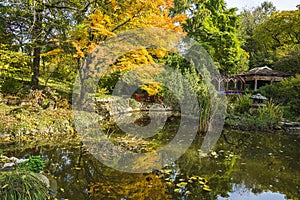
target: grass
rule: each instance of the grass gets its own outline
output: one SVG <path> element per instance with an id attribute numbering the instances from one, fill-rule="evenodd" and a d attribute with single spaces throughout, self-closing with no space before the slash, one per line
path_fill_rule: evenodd
<path id="1" fill-rule="evenodd" d="M 43 200 L 47 199 L 48 194 L 47 193 L 48 190 L 46 185 L 44 185 L 40 179 L 39 179 L 35 173 L 29 171 L 23 170 L 15 170 L 17 171 L 2 172 L 0 175 L 0 195 L 2 200 L 33 200 L 31 199 L 39 200 Z"/>
<path id="2" fill-rule="evenodd" d="M 72 93 L 73 85 L 71 82 L 61 82 L 54 79 L 49 79 L 47 85 L 46 84 L 46 80 L 42 77 L 40 77 L 39 80 L 39 85 L 40 89 L 45 89 L 45 87 L 49 87 L 53 90 L 54 90 L 60 95 L 64 97 L 70 97 Z M 29 78 L 21 77 L 23 78 L 17 77 L 11 77 L 10 79 L 16 80 L 10 84 L 16 83 L 14 84 L 21 84 L 21 88 L 16 87 L 16 91 L 15 91 L 12 93 L 20 95 L 29 94 L 30 90 L 30 80 Z M 2 91 L 2 93 L 4 93 L 4 96 L 11 95 L 9 94 L 5 94 L 5 92 Z"/>
<path id="3" fill-rule="evenodd" d="M 55 80 L 51 79 L 48 80 L 47 86 L 54 90 L 56 90 L 60 95 L 70 97 L 72 93 L 73 84 L 71 83 L 59 82 Z M 43 78 L 39 78 L 40 82 L 41 88 L 46 88 L 45 81 Z"/>

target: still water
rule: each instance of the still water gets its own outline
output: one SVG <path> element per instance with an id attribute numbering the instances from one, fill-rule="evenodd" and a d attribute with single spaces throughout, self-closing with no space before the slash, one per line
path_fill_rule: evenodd
<path id="1" fill-rule="evenodd" d="M 150 173 L 136 174 L 121 172 L 106 166 L 100 162 L 80 143 L 70 145 L 63 147 L 55 145 L 40 146 L 38 150 L 36 148 L 17 151 L 7 148 L 3 151 L 7 156 L 27 157 L 31 155 L 41 155 L 46 161 L 45 173 L 50 177 L 54 196 L 58 199 L 80 200 L 89 199 L 118 199 L 122 200 L 129 199 L 186 199 L 199 200 L 203 199 L 222 200 L 241 200 L 249 199 L 269 200 L 300 199 L 300 136 L 279 134 L 243 132 L 230 130 L 224 130 L 213 151 L 205 157 L 201 156 L 200 148 L 202 140 L 202 136 L 197 136 L 188 150 L 175 162 L 161 170 L 157 170 Z M 176 132 L 178 119 L 169 117 L 166 127 L 157 136 L 150 138 L 146 145 L 141 145 L 140 149 L 134 151 L 145 151 L 150 148 L 158 148 L 168 142 Z M 119 133 L 116 127 L 108 125 L 105 129 L 113 140 L 120 139 L 124 133 Z M 143 124 L 143 118 L 138 122 Z"/>

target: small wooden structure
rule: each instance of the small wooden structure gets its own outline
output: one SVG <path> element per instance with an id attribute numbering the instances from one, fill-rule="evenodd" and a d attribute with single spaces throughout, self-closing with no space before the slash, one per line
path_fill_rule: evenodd
<path id="1" fill-rule="evenodd" d="M 213 84 L 216 88 L 219 94 L 232 95 L 242 95 L 242 92 L 244 88 L 245 82 L 243 78 L 234 76 L 220 76 L 218 77 L 212 77 L 212 80 Z"/>
<path id="2" fill-rule="evenodd" d="M 275 70 L 272 69 L 266 66 L 262 67 L 254 68 L 246 72 L 240 74 L 229 76 L 224 76 L 212 77 L 212 82 L 219 94 L 232 95 L 242 95 L 243 91 L 247 89 L 250 90 L 257 90 L 261 87 L 268 84 L 273 84 L 274 82 L 278 82 L 287 77 L 289 77 L 293 75 L 289 74 Z"/>
<path id="3" fill-rule="evenodd" d="M 268 100 L 267 98 L 263 96 L 259 93 L 257 94 L 252 96 L 249 98 L 254 100 L 253 101 L 252 107 L 256 108 L 265 106 L 267 105 L 263 102 L 266 100 Z"/>
<path id="4" fill-rule="evenodd" d="M 278 82 L 287 77 L 291 76 L 291 74 L 289 74 L 275 70 L 272 69 L 266 66 L 262 67 L 260 67 L 254 68 L 248 71 L 241 74 L 237 75 L 238 76 L 244 80 L 245 84 L 245 88 L 249 89 L 250 90 L 256 90 L 265 85 L 275 83 L 273 82 Z"/>

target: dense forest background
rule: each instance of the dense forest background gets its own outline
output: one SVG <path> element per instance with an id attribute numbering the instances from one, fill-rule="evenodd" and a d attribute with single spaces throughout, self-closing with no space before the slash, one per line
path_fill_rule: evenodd
<path id="1" fill-rule="evenodd" d="M 57 84 L 57 88 L 62 91 L 69 91 L 85 57 L 99 44 L 123 31 L 136 28 L 149 27 L 156 27 L 165 28 L 185 33 L 201 44 L 211 55 L 217 67 L 223 75 L 230 75 L 239 73 L 255 67 L 268 66 L 274 69 L 293 74 L 299 73 L 300 51 L 300 9 L 285 11 L 277 11 L 274 5 L 270 2 L 265 2 L 256 8 L 246 9 L 238 13 L 236 8 L 228 8 L 223 0 L 193 0 L 189 1 L 177 0 L 160 0 L 156 1 L 142 0 L 117 1 L 113 0 L 61 1 L 54 1 L 50 0 L 42 1 L 22 1 L 8 1 L 0 3 L 0 20 L 1 24 L 0 33 L 0 74 L 1 90 L 3 94 L 25 93 L 32 89 L 39 89 Z M 117 61 L 115 70 L 102 81 L 108 84 L 102 86 L 109 91 L 113 87 L 114 79 L 125 72 L 142 64 L 155 62 L 169 56 L 167 52 L 160 51 L 152 52 L 144 49 L 138 52 L 130 53 Z"/>

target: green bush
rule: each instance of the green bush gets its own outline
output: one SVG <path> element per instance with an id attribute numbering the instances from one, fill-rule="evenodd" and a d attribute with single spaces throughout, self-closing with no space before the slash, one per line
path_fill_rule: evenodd
<path id="1" fill-rule="evenodd" d="M 260 107 L 258 110 L 258 112 L 260 120 L 264 120 L 267 119 L 267 121 L 270 121 L 268 122 L 275 125 L 280 123 L 278 122 L 281 122 L 283 115 L 283 113 L 280 107 L 269 101 L 266 107 Z"/>
<path id="2" fill-rule="evenodd" d="M 284 93 L 284 89 L 283 86 L 281 82 L 280 82 L 270 85 L 266 85 L 260 88 L 260 90 L 259 90 L 262 95 L 267 97 L 267 98 L 271 99 L 277 104 L 286 105 L 288 103 L 289 99 Z"/>
<path id="3" fill-rule="evenodd" d="M 234 111 L 242 114 L 248 112 L 252 104 L 252 100 L 250 98 L 251 94 L 245 94 L 247 95 L 240 96 L 235 102 L 233 106 L 234 107 Z"/>
<path id="4" fill-rule="evenodd" d="M 109 92 L 107 93 L 112 94 L 113 91 L 117 82 L 118 82 L 120 77 L 122 76 L 121 71 L 117 70 L 110 74 L 106 74 L 100 78 L 98 88 L 106 89 L 103 91 Z M 101 89 L 100 90 L 101 92 Z"/>
<path id="5" fill-rule="evenodd" d="M 266 107 L 261 107 L 257 110 L 251 114 L 247 113 L 240 114 L 239 116 L 232 116 L 226 120 L 226 124 L 232 127 L 238 128 L 243 130 L 264 131 L 272 131 L 277 128 L 280 123 L 282 119 L 283 113 L 280 107 L 271 102 L 269 102 Z"/>
<path id="6" fill-rule="evenodd" d="M 20 93 L 20 92 L 22 88 L 22 83 L 20 81 L 13 78 L 6 78 L 3 82 L 1 88 L 2 93 L 5 94 L 15 94 Z"/>
<path id="7" fill-rule="evenodd" d="M 296 116 L 300 116 L 300 76 L 299 74 L 289 78 L 283 80 L 279 83 L 276 83 L 272 85 L 268 85 L 261 88 L 260 87 L 260 92 L 265 96 L 273 100 L 274 102 L 283 106 L 287 106 L 291 109 L 289 111 L 285 109 L 284 117 L 285 115 L 285 117 L 290 115 L 290 113 Z"/>
<path id="8" fill-rule="evenodd" d="M 23 170 L 15 170 L 17 171 L 2 172 L 0 175 L 0 196 L 2 200 L 43 200 L 47 199 L 47 192 L 48 190 L 46 185 L 42 183 L 42 182 L 38 176 L 32 172 Z"/>
<path id="9" fill-rule="evenodd" d="M 28 159 L 30 160 L 20 163 L 19 168 L 23 168 L 30 171 L 37 173 L 41 172 L 44 168 L 45 163 L 43 159 L 39 156 L 33 156 Z"/>

